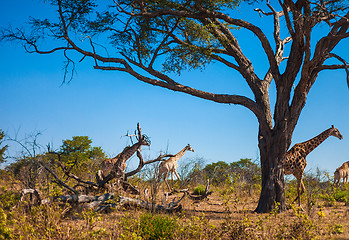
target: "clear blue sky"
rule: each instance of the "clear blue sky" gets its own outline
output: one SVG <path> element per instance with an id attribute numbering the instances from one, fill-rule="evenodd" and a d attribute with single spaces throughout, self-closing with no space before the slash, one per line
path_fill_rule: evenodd
<path id="1" fill-rule="evenodd" d="M 20 137 L 36 131 L 41 131 L 43 135 L 38 140 L 44 146 L 50 142 L 58 149 L 64 139 L 70 139 L 74 136 L 89 136 L 93 142 L 93 146 L 100 146 L 111 156 L 119 153 L 130 142 L 126 137 L 120 138 L 128 131 L 134 131 L 139 121 L 143 132 L 151 138 L 152 143 L 151 148 L 144 148 L 142 152 L 146 158 L 155 158 L 160 151 L 177 152 L 190 142 L 196 153 L 187 153 L 182 161 L 203 156 L 207 163 L 219 161 L 233 162 L 243 158 L 257 159 L 258 153 L 257 139 L 258 127 L 257 120 L 251 112 L 240 106 L 219 104 L 146 84 L 138 81 L 123 73 L 96 71 L 85 61 L 77 66 L 77 74 L 69 84 L 61 85 L 63 78 L 63 58 L 61 54 L 45 55 L 27 54 L 19 44 L 9 43 L 0 43 L 0 88 L 1 92 L 0 111 L 0 127 L 13 138 L 17 131 Z M 322 72 L 310 93 L 293 137 L 293 144 L 307 140 L 333 125 L 339 129 L 345 138 L 341 141 L 332 136 L 307 157 L 308 166 L 306 171 L 318 168 L 332 172 L 345 161 L 349 161 L 349 94 L 344 71 Z M 184 72 L 178 79 L 186 84 L 218 93 L 230 93 L 251 96 L 246 84 L 238 74 L 216 63 L 203 71 Z M 27 20 L 29 16 L 49 17 L 51 12 L 41 8 L 49 5 L 40 0 L 5 1 L 0 9 L 0 27 L 6 27 L 10 24 L 15 27 Z M 253 60 L 256 71 L 265 72 L 265 59 L 257 43 L 250 40 L 254 37 L 241 31 L 238 38 L 247 54 Z M 255 6 L 244 6 L 237 15 L 242 18 L 248 18 L 263 29 L 269 27 L 265 23 L 271 21 L 267 17 L 259 18 L 258 14 L 252 11 Z M 348 40 L 336 50 L 349 62 Z M 10 149 L 13 153 L 17 148 L 11 144 Z M 324 25 L 316 30 L 321 31 Z"/>

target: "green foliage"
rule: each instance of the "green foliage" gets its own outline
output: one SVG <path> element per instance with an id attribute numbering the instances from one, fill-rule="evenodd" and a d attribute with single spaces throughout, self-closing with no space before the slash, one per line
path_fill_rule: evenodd
<path id="1" fill-rule="evenodd" d="M 28 188 L 38 189 L 42 188 L 50 192 L 50 196 L 56 196 L 62 193 L 62 189 L 55 184 L 52 184 L 53 177 L 45 171 L 38 171 L 42 167 L 40 162 L 41 162 L 50 167 L 60 179 L 64 179 L 68 185 L 71 184 L 71 179 L 65 180 L 66 176 L 65 173 L 73 174 L 85 180 L 92 181 L 94 180 L 95 174 L 101 160 L 105 158 L 105 155 L 103 151 L 100 147 L 91 147 L 92 141 L 86 136 L 76 136 L 71 139 L 64 140 L 59 152 L 54 153 L 50 152 L 44 154 L 38 155 L 34 153 L 33 156 L 20 156 L 17 160 L 6 167 L 6 171 L 13 174 L 15 179 L 20 180 L 23 185 Z M 36 138 L 34 139 L 33 146 L 37 146 Z"/>
<path id="2" fill-rule="evenodd" d="M 145 213 L 140 216 L 140 235 L 141 235 L 143 239 L 174 239 L 175 234 L 176 230 L 178 227 L 177 220 L 174 218 L 169 217 L 171 216 L 162 215 L 158 215 L 149 213 Z"/>
<path id="3" fill-rule="evenodd" d="M 16 191 L 10 191 L 4 186 L 2 187 L 0 187 L 0 208 L 4 209 L 5 210 L 9 210 L 16 205 L 20 197 L 18 192 Z"/>
<path id="4" fill-rule="evenodd" d="M 222 161 L 218 161 L 218 162 L 210 164 L 207 164 L 203 170 L 203 171 L 208 179 L 209 178 L 212 184 L 216 185 L 223 182 L 224 184 L 225 179 L 227 179 L 230 173 L 229 164 L 226 164 L 228 163 Z"/>
<path id="5" fill-rule="evenodd" d="M 4 211 L 0 206 L 0 240 L 11 239 L 13 238 L 12 230 L 9 228 L 9 224 L 6 213 Z"/>
<path id="6" fill-rule="evenodd" d="M 346 202 L 344 203 L 348 202 L 349 198 L 349 192 L 346 190 L 342 191 L 344 190 L 338 190 L 336 191 L 335 191 L 333 196 L 336 201 L 341 202 Z"/>
<path id="7" fill-rule="evenodd" d="M 102 35 L 110 40 L 110 45 L 129 59 L 138 61 L 139 56 L 144 64 L 152 63 L 154 55 L 163 56 L 163 71 L 179 73 L 186 69 L 199 69 L 205 67 L 212 59 L 212 49 L 223 49 L 222 44 L 212 30 L 210 24 L 204 24 L 197 20 L 169 15 L 158 17 L 145 18 L 136 15 L 131 17 L 118 9 L 126 9 L 134 13 L 139 13 L 145 6 L 147 12 L 161 11 L 162 9 L 176 11 L 185 11 L 189 13 L 197 13 L 196 3 L 211 11 L 223 11 L 233 9 L 239 5 L 242 0 L 220 0 L 184 1 L 180 0 L 140 1 L 119 0 L 115 2 L 121 7 L 109 6 L 101 1 L 89 0 L 53 0 L 49 1 L 54 8 L 61 9 L 63 20 L 59 21 L 48 19 L 31 18 L 29 22 L 32 30 L 28 35 L 18 29 L 13 32 L 6 32 L 1 38 L 11 40 L 23 40 L 23 35 L 30 43 L 27 48 L 31 48 L 42 39 L 48 37 L 59 41 L 68 32 L 73 32 L 85 36 Z M 173 34 L 181 38 L 181 42 L 175 41 L 165 32 L 173 28 Z M 69 23 L 67 28 L 63 28 L 63 23 Z"/>
<path id="8" fill-rule="evenodd" d="M 193 194 L 199 195 L 203 195 L 205 193 L 205 189 L 206 189 L 204 185 L 200 185 L 196 187 L 193 192 L 195 193 Z"/>
<path id="9" fill-rule="evenodd" d="M 228 164 L 228 163 L 221 161 L 211 164 L 207 164 L 203 170 L 204 174 L 211 180 L 212 184 L 217 185 L 225 182 L 227 178 L 232 178 L 236 181 L 247 183 L 249 187 L 255 186 L 255 184 L 260 184 L 261 178 L 261 174 L 260 167 L 256 164 L 251 161 L 251 159 L 240 159 L 239 161 Z"/>
<path id="10" fill-rule="evenodd" d="M 344 186 L 341 188 L 337 188 L 336 186 L 332 186 L 332 188 L 328 190 L 321 194 L 319 194 L 319 198 L 326 201 L 326 205 L 329 206 L 333 206 L 335 202 L 343 202 L 347 204 L 349 201 L 349 186 Z"/>
<path id="11" fill-rule="evenodd" d="M 61 152 L 64 154 L 68 154 L 77 152 L 81 153 L 85 152 L 90 149 L 92 141 L 86 136 L 75 136 L 71 139 L 73 140 L 66 139 L 68 140 L 63 140 L 63 143 L 61 147 Z"/>
<path id="12" fill-rule="evenodd" d="M 324 193 L 326 194 L 321 194 L 320 193 L 319 198 L 326 201 L 326 205 L 329 206 L 333 206 L 333 205 L 336 201 L 336 200 L 332 194 Z"/>
<path id="13" fill-rule="evenodd" d="M 63 144 L 60 148 L 61 158 L 61 164 L 69 171 L 81 177 L 82 173 L 94 174 L 95 170 L 90 167 L 96 165 L 95 162 L 99 159 L 105 158 L 105 155 L 103 151 L 100 147 L 91 147 L 92 140 L 88 138 L 90 137 L 84 136 L 75 136 L 71 139 L 63 140 Z"/>

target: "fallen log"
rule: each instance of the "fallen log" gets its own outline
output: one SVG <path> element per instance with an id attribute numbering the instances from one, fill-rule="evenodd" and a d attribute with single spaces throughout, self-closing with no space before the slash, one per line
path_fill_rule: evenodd
<path id="1" fill-rule="evenodd" d="M 42 199 L 39 192 L 35 189 L 22 189 L 20 197 L 16 205 L 12 207 L 14 208 L 18 207 L 19 204 L 24 201 L 25 196 L 28 195 L 30 196 L 29 206 L 34 205 L 34 206 L 46 204 L 50 202 L 50 199 Z"/>
<path id="2" fill-rule="evenodd" d="M 150 211 L 157 212 L 165 212 L 170 213 L 177 212 L 182 210 L 182 205 L 178 203 L 185 197 L 185 193 L 180 200 L 179 200 L 175 202 L 173 201 L 168 204 L 164 205 L 157 204 L 153 204 L 150 202 L 139 199 L 135 199 L 127 197 L 119 196 L 118 204 L 122 207 L 129 207 L 142 208 Z"/>
<path id="3" fill-rule="evenodd" d="M 107 193 L 99 196 L 79 195 L 75 194 L 71 195 L 64 195 L 53 198 L 53 202 L 59 200 L 59 201 L 65 203 L 69 203 L 73 205 L 83 204 L 87 203 L 86 208 L 94 209 L 96 212 L 107 211 L 113 208 L 124 208 L 131 207 L 142 208 L 150 211 L 161 212 L 168 212 L 168 213 L 181 211 L 182 205 L 179 204 L 182 199 L 186 196 L 186 193 L 177 201 L 172 200 L 170 203 L 162 205 L 158 204 L 153 204 L 150 202 L 139 199 L 129 198 L 130 197 L 119 196 L 116 202 L 108 202 L 108 200 L 114 199 L 118 196 L 114 193 Z M 14 208 L 18 206 L 20 202 L 24 202 L 24 196 L 28 195 L 32 196 L 35 201 L 31 201 L 29 205 L 41 205 L 46 204 L 52 202 L 50 199 L 41 199 L 40 193 L 35 189 L 23 189 L 19 201 Z"/>
<path id="4" fill-rule="evenodd" d="M 80 195 L 64 195 L 56 197 L 55 199 L 59 199 L 63 202 L 74 203 L 88 203 L 96 201 L 106 201 L 115 197 L 115 193 L 106 193 L 106 194 L 99 196 Z"/>
<path id="5" fill-rule="evenodd" d="M 210 191 L 209 190 L 210 186 L 210 182 L 208 178 L 206 188 L 205 187 L 205 192 L 202 194 L 189 194 L 188 197 L 193 200 L 198 201 L 205 199 L 214 192 Z"/>

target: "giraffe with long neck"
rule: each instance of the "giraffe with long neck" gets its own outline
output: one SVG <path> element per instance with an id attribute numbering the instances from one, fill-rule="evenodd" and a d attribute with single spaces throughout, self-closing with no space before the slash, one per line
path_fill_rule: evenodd
<path id="1" fill-rule="evenodd" d="M 139 149 L 140 149 L 142 145 L 149 146 L 149 144 L 146 140 L 142 139 L 142 140 L 130 146 L 125 147 L 123 151 L 116 156 L 114 158 L 106 159 L 101 163 L 100 168 L 104 177 L 108 175 L 115 165 L 119 166 L 120 169 L 123 173 L 126 169 L 126 161 Z"/>
<path id="2" fill-rule="evenodd" d="M 341 140 L 343 137 L 339 131 L 332 124 L 331 128 L 324 131 L 315 137 L 307 141 L 300 143 L 295 144 L 286 154 L 283 164 L 284 168 L 284 175 L 288 175 L 292 174 L 297 180 L 297 198 L 293 202 L 298 199 L 298 203 L 300 207 L 300 196 L 304 193 L 305 189 L 303 182 L 303 178 L 304 170 L 307 164 L 306 160 L 306 156 L 311 152 L 330 136 L 334 136 Z"/>
<path id="3" fill-rule="evenodd" d="M 162 176 L 166 184 L 170 191 L 171 191 L 171 189 L 167 181 L 167 177 L 169 172 L 171 172 L 171 178 L 173 183 L 173 175 L 174 173 L 179 181 L 180 179 L 180 178 L 177 171 L 178 165 L 177 166 L 177 161 L 184 155 L 186 151 L 190 151 L 194 152 L 194 150 L 188 143 L 188 145 L 184 147 L 181 151 L 176 154 L 168 159 L 162 162 L 161 163 L 159 167 L 159 175 L 160 179 Z"/>
<path id="4" fill-rule="evenodd" d="M 141 130 L 139 123 L 137 125 L 137 129 L 138 133 L 139 134 L 135 135 L 138 141 L 134 144 L 132 146 L 128 146 L 124 148 L 124 150 L 115 157 L 114 158 L 106 159 L 101 163 L 100 168 L 103 178 L 107 176 L 112 170 L 119 171 L 120 171 L 123 175 L 126 169 L 126 161 L 136 152 L 140 150 L 142 145 L 146 146 L 150 146 L 150 142 L 149 138 L 145 135 L 142 135 Z"/>

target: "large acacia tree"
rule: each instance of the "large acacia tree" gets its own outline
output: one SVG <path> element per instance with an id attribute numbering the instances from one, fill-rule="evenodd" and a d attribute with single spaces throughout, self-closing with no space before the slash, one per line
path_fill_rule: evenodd
<path id="1" fill-rule="evenodd" d="M 28 52 L 47 54 L 61 51 L 66 59 L 66 69 L 74 68 L 76 52 L 82 55 L 76 60 L 92 59 L 94 69 L 124 72 L 139 80 L 147 83 L 220 103 L 241 105 L 253 112 L 259 123 L 258 137 L 262 174 L 262 190 L 256 212 L 269 212 L 278 201 L 282 210 L 285 208 L 284 179 L 282 161 L 291 143 L 292 135 L 306 101 L 309 92 L 321 71 L 331 69 L 344 69 L 348 72 L 345 60 L 333 51 L 337 44 L 349 37 L 349 16 L 347 0 L 276 0 L 271 3 L 263 1 L 248 1 L 260 7 L 250 13 L 272 18 L 273 32 L 268 37 L 260 27 L 242 19 L 234 18 L 234 10 L 243 0 L 118 0 L 110 1 L 76 0 L 50 0 L 51 5 L 57 9 L 57 19 L 30 19 L 31 31 L 22 28 L 2 30 L 1 39 L 21 41 Z M 185 70 L 202 68 L 213 62 L 218 62 L 235 71 L 243 77 L 254 95 L 250 98 L 237 94 L 221 94 L 204 91 L 180 84 L 181 77 L 170 73 L 179 73 Z M 265 73 L 262 77 L 256 73 L 253 64 L 241 47 L 235 32 L 244 29 L 252 33 L 265 55 Z M 322 34 L 315 44 L 312 38 L 314 27 L 321 24 L 328 26 L 316 34 Z M 276 87 L 276 103 L 271 107 L 269 92 L 272 81 Z M 55 44 L 51 49 L 46 48 L 51 44 Z M 264 24 L 265 17 L 259 23 Z M 44 43 L 50 39 L 49 45 Z M 110 6 L 98 5 L 103 3 Z"/>

